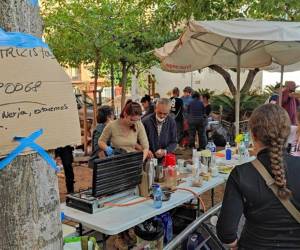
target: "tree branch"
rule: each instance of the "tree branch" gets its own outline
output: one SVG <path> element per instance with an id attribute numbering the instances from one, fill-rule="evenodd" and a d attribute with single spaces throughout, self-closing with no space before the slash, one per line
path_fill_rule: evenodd
<path id="1" fill-rule="evenodd" d="M 230 75 L 226 70 L 221 67 L 217 65 L 210 65 L 209 68 L 215 71 L 221 75 L 224 79 L 226 81 L 226 85 L 227 84 L 230 91 L 233 96 L 236 94 L 236 87 L 235 87 Z"/>
<path id="2" fill-rule="evenodd" d="M 252 85 L 254 79 L 256 75 L 260 70 L 257 68 L 253 69 L 255 70 L 249 70 L 247 77 L 243 86 L 241 90 L 241 93 L 247 93 L 250 89 Z"/>
<path id="3" fill-rule="evenodd" d="M 129 63 L 126 68 L 126 71 L 129 71 L 129 68 L 134 65 L 133 63 Z"/>

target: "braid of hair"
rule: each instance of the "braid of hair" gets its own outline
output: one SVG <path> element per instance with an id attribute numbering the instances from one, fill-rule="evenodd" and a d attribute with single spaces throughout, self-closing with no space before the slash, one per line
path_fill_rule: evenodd
<path id="1" fill-rule="evenodd" d="M 270 133 L 269 135 L 271 140 L 270 143 L 271 144 L 269 148 L 270 150 L 270 158 L 271 162 L 272 174 L 274 175 L 275 183 L 278 188 L 278 196 L 283 199 L 287 199 L 291 196 L 291 192 L 287 187 L 287 183 L 285 173 L 285 167 L 283 161 L 283 156 L 285 139 L 280 135 L 276 135 L 276 133 Z"/>

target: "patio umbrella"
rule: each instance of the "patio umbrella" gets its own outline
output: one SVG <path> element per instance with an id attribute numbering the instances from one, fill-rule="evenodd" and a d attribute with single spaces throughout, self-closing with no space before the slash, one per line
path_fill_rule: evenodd
<path id="1" fill-rule="evenodd" d="M 236 133 L 239 134 L 240 83 L 240 77 L 241 67 L 246 69 L 266 67 L 275 61 L 280 65 L 286 65 L 293 64 L 300 61 L 300 22 L 280 22 L 268 21 L 246 20 L 232 20 L 230 21 L 190 21 L 186 26 L 184 31 L 177 40 L 167 43 L 162 48 L 154 50 L 155 55 L 160 59 L 162 69 L 171 72 L 188 72 L 200 69 L 215 64 L 227 68 L 236 68 L 237 72 L 237 82 L 235 100 L 235 109 Z"/>

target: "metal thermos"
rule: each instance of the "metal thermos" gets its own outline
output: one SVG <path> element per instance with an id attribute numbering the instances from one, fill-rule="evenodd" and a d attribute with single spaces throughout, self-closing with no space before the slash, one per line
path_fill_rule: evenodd
<path id="1" fill-rule="evenodd" d="M 162 182 L 164 178 L 163 167 L 162 165 L 157 165 L 155 168 L 155 181 L 158 182 Z"/>
<path id="2" fill-rule="evenodd" d="M 149 190 L 150 190 L 154 182 L 155 173 L 154 164 L 154 163 L 151 159 L 150 161 L 147 173 L 148 177 L 148 186 Z"/>

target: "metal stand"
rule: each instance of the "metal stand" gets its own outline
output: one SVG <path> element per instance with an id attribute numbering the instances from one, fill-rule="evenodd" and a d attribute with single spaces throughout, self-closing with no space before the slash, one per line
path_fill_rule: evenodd
<path id="1" fill-rule="evenodd" d="M 211 205 L 213 208 L 214 204 L 214 200 L 215 192 L 213 187 L 211 190 Z"/>
<path id="2" fill-rule="evenodd" d="M 182 243 L 186 238 L 198 228 L 201 223 L 202 223 L 212 215 L 218 212 L 221 207 L 221 203 L 218 204 L 210 209 L 199 217 L 192 223 L 183 231 L 178 235 L 168 244 L 164 247 L 164 250 L 169 250 L 176 249 L 176 247 Z"/>

